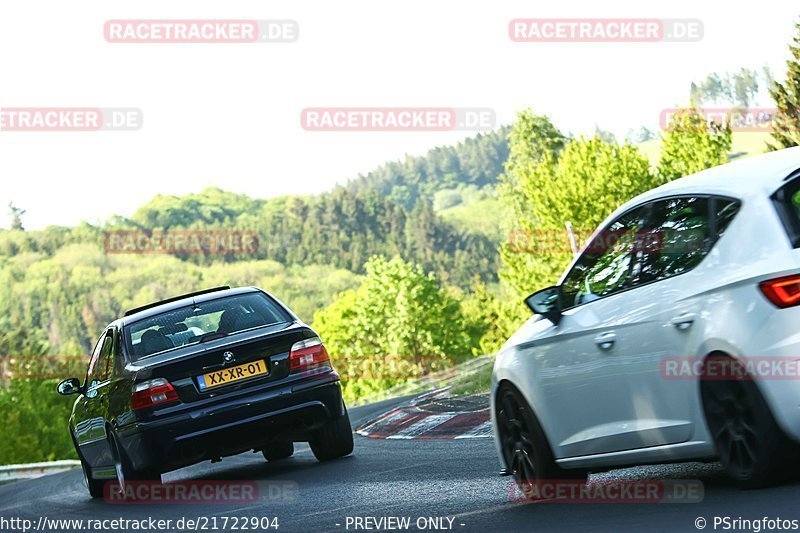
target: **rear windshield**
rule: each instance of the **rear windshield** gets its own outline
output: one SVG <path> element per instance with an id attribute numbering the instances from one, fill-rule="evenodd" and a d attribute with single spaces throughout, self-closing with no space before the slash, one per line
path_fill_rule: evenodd
<path id="1" fill-rule="evenodd" d="M 123 331 L 125 341 L 134 361 L 159 353 L 177 348 L 211 340 L 247 330 L 290 321 L 290 316 L 271 299 L 263 293 L 252 293 L 213 300 L 161 313 L 126 326 Z"/>

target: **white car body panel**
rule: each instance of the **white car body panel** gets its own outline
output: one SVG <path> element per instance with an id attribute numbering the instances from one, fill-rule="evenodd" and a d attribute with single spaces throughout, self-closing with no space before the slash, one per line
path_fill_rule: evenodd
<path id="1" fill-rule="evenodd" d="M 722 237 L 697 267 L 685 273 L 620 292 L 566 310 L 558 326 L 538 315 L 532 317 L 509 339 L 497 356 L 492 383 L 492 419 L 497 436 L 495 397 L 499 383 L 508 381 L 520 391 L 539 420 L 557 462 L 563 467 L 600 468 L 652 462 L 663 462 L 713 458 L 716 454 L 705 423 L 697 379 L 664 379 L 658 363 L 670 356 L 702 357 L 717 351 L 736 357 L 777 356 L 800 360 L 800 307 L 778 309 L 757 289 L 760 281 L 800 272 L 800 250 L 794 249 L 770 197 L 785 181 L 786 177 L 800 168 L 800 147 L 758 156 L 715 168 L 668 183 L 627 202 L 606 219 L 598 230 L 635 206 L 675 195 L 716 195 L 738 199 L 742 205 Z M 780 426 L 791 439 L 800 442 L 800 380 L 759 380 L 758 386 Z M 616 336 L 612 347 L 599 347 L 603 334 Z M 578 255 L 559 280 L 560 285 L 577 260 Z M 679 328 L 674 322 L 689 321 L 689 326 Z"/>

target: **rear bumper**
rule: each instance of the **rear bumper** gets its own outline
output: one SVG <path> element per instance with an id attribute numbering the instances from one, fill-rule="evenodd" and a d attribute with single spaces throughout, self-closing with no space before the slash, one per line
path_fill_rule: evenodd
<path id="1" fill-rule="evenodd" d="M 162 418 L 134 423 L 118 429 L 117 433 L 134 469 L 151 469 L 165 472 L 200 462 L 263 447 L 271 441 L 280 440 L 305 441 L 311 433 L 329 421 L 343 415 L 344 409 L 340 384 L 336 376 L 322 381 L 319 377 L 311 381 L 301 382 L 224 402 L 178 413 Z"/>

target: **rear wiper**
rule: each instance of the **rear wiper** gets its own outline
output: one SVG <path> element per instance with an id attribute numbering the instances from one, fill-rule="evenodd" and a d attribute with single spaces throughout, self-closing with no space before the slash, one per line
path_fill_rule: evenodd
<path id="1" fill-rule="evenodd" d="M 221 338 L 227 337 L 229 333 L 219 332 L 214 332 L 212 333 L 208 333 L 201 336 L 198 342 L 201 343 Z"/>

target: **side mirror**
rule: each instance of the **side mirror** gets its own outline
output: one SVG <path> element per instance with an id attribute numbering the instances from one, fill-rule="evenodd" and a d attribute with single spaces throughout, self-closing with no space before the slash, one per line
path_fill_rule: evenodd
<path id="1" fill-rule="evenodd" d="M 58 393 L 64 395 L 69 395 L 76 394 L 81 392 L 81 385 L 79 379 L 75 378 L 71 378 L 61 381 L 57 388 Z"/>
<path id="2" fill-rule="evenodd" d="M 553 324 L 558 325 L 562 317 L 560 300 L 561 292 L 560 287 L 554 286 L 536 292 L 526 298 L 525 303 L 534 313 L 539 314 L 550 320 Z"/>

